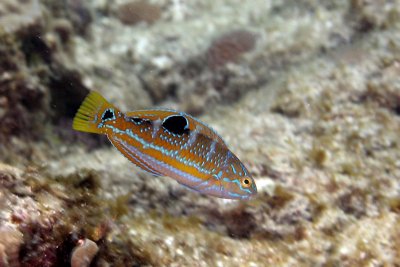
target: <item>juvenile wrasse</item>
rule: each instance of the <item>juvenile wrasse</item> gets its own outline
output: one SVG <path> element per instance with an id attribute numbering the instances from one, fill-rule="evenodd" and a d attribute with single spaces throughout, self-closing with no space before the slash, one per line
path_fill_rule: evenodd
<path id="1" fill-rule="evenodd" d="M 200 193 L 222 198 L 237 199 L 247 199 L 257 193 L 256 183 L 240 160 L 229 150 L 220 136 L 210 127 L 186 113 L 170 110 L 155 109 L 151 110 L 141 110 L 124 113 L 111 104 L 97 92 L 91 92 L 82 103 L 73 121 L 73 129 L 80 131 L 101 134 L 105 134 L 113 145 L 126 157 L 132 162 L 144 170 L 153 174 L 172 177 L 181 184 Z"/>

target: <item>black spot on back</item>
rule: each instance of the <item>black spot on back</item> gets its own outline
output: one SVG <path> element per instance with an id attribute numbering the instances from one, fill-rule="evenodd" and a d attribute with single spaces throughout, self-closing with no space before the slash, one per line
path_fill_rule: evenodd
<path id="1" fill-rule="evenodd" d="M 188 125 L 187 126 L 188 121 L 187 120 L 184 116 L 177 115 L 175 116 L 170 116 L 164 120 L 163 124 L 162 125 L 165 129 L 174 134 L 181 135 L 185 133 L 189 132 Z"/>
<path id="2" fill-rule="evenodd" d="M 108 109 L 103 113 L 102 120 L 105 120 L 114 118 L 114 112 L 112 110 Z"/>

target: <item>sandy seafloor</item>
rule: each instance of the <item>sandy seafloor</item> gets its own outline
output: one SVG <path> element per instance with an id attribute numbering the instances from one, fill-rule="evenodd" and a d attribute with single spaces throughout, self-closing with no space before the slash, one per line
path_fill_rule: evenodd
<path id="1" fill-rule="evenodd" d="M 156 0 L 152 1 L 62 0 L 0 0 L 0 266 L 400 266 L 400 0 L 395 0 L 299 0 L 211 1 Z M 153 107 L 169 107 L 194 114 L 216 129 L 251 172 L 258 186 L 258 195 L 251 201 L 233 201 L 204 196 L 187 190 L 168 177 L 154 177 L 136 168 L 102 137 L 72 131 L 71 121 L 82 100 L 90 90 L 96 90 L 125 111 Z"/>

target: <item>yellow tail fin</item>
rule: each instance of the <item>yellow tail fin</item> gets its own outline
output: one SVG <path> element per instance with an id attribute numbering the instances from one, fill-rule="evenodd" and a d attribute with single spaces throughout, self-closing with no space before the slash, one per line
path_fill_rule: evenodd
<path id="1" fill-rule="evenodd" d="M 102 121 L 101 117 L 104 111 L 109 108 L 116 108 L 106 100 L 102 95 L 97 92 L 93 91 L 86 97 L 81 105 L 74 118 L 72 128 L 79 131 L 95 133 L 101 133 L 103 132 L 101 128 L 98 128 L 98 126 Z"/>

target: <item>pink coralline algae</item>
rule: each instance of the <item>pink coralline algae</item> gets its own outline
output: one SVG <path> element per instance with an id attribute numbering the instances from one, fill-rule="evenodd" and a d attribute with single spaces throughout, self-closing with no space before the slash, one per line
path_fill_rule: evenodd
<path id="1" fill-rule="evenodd" d="M 211 44 L 206 53 L 207 62 L 208 66 L 212 69 L 216 69 L 225 65 L 230 62 L 235 62 L 239 59 L 241 55 L 252 50 L 255 46 L 256 42 L 256 35 L 250 31 L 244 30 L 233 30 L 215 39 Z"/>

